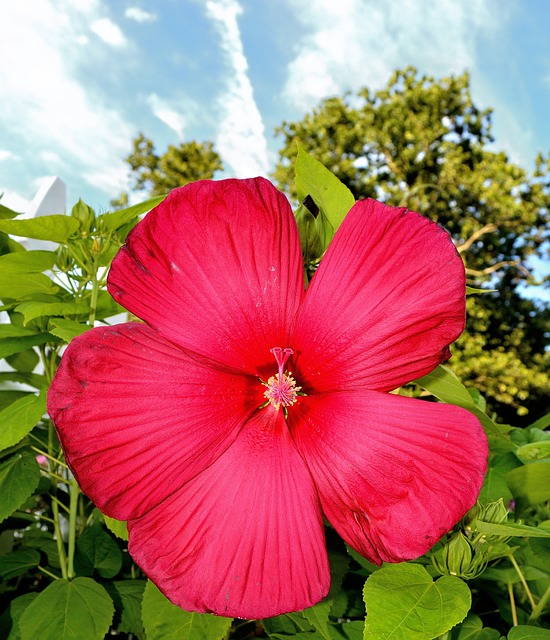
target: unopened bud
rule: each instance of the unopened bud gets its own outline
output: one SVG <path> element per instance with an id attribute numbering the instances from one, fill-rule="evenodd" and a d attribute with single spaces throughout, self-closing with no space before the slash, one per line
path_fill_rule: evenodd
<path id="1" fill-rule="evenodd" d="M 433 554 L 432 561 L 437 571 L 443 575 L 451 575 L 467 579 L 472 579 L 479 575 L 485 568 L 486 562 L 483 554 L 474 552 L 474 551 L 468 539 L 462 532 L 458 532 L 451 537 L 440 550 Z"/>
<path id="2" fill-rule="evenodd" d="M 481 513 L 478 518 L 484 522 L 496 524 L 501 524 L 506 522 L 508 518 L 508 512 L 502 498 L 497 501 L 489 503 L 483 506 Z"/>

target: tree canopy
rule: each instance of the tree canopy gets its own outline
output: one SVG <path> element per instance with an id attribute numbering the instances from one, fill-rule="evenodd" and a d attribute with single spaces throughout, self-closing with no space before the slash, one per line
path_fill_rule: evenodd
<path id="1" fill-rule="evenodd" d="M 125 159 L 129 167 L 133 183 L 132 190 L 145 190 L 152 196 L 165 194 L 175 188 L 200 179 L 210 179 L 214 177 L 215 172 L 223 170 L 223 165 L 219 154 L 215 151 L 213 143 L 209 141 L 203 142 L 190 141 L 177 145 L 169 145 L 166 151 L 161 155 L 157 154 L 152 140 L 139 133 L 133 141 L 133 152 Z"/>
<path id="2" fill-rule="evenodd" d="M 494 148 L 491 132 L 491 110 L 480 110 L 472 101 L 468 74 L 437 79 L 420 75 L 413 67 L 394 73 L 383 90 L 373 92 L 368 88 L 323 101 L 299 122 L 284 122 L 276 133 L 284 139 L 274 176 L 279 185 L 293 198 L 293 160 L 296 155 L 296 140 L 337 176 L 357 198 L 374 197 L 387 203 L 416 210 L 442 225 L 450 232 L 465 262 L 469 286 L 498 290 L 470 299 L 467 330 L 456 346 L 452 365 L 458 374 L 485 394 L 493 407 L 506 418 L 529 413 L 529 418 L 547 410 L 549 389 L 549 309 L 520 295 L 520 284 L 535 284 L 529 256 L 540 255 L 549 239 L 550 160 L 541 154 L 535 159 L 535 171 L 531 174 Z"/>

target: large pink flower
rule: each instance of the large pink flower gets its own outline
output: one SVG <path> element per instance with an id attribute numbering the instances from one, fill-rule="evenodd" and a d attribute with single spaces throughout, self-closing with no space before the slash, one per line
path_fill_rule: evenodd
<path id="1" fill-rule="evenodd" d="M 347 215 L 306 292 L 298 231 L 287 200 L 266 179 L 196 182 L 173 192 L 135 228 L 112 264 L 108 290 L 123 306 L 144 321 L 93 329 L 73 341 L 66 351 L 48 396 L 48 405 L 68 461 L 84 492 L 108 515 L 128 521 L 130 553 L 168 598 L 186 610 L 249 618 L 266 617 L 311 606 L 327 594 L 330 579 L 323 530 L 323 513 L 346 542 L 373 562 L 410 560 L 425 553 L 474 504 L 486 469 L 487 443 L 477 418 L 461 408 L 402 397 L 387 392 L 429 372 L 449 356 L 448 346 L 463 331 L 465 313 L 463 265 L 446 231 L 415 213 L 369 200 L 358 202 Z"/>

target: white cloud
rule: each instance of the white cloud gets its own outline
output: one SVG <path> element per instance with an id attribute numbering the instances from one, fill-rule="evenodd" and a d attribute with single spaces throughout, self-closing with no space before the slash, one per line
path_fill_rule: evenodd
<path id="1" fill-rule="evenodd" d="M 127 41 L 124 35 L 118 26 L 109 19 L 107 18 L 101 18 L 94 21 L 90 24 L 90 29 L 101 39 L 108 44 L 115 47 L 121 47 L 126 45 Z"/>
<path id="2" fill-rule="evenodd" d="M 126 17 L 140 23 L 155 21 L 158 18 L 155 14 L 148 12 L 138 7 L 128 7 L 125 12 L 125 17 Z"/>
<path id="3" fill-rule="evenodd" d="M 187 124 L 186 119 L 174 109 L 164 100 L 160 98 L 157 94 L 153 93 L 147 97 L 147 102 L 151 108 L 155 116 L 159 119 L 178 135 L 179 140 L 183 140 L 185 128 Z"/>
<path id="4" fill-rule="evenodd" d="M 0 101 L 0 132 L 5 141 L 19 144 L 18 156 L 30 166 L 45 174 L 64 168 L 73 176 L 89 176 L 89 180 L 105 171 L 117 177 L 124 166 L 121 158 L 127 155 L 134 129 L 122 116 L 104 104 L 76 75 L 77 62 L 85 56 L 87 61 L 92 60 L 97 49 L 85 47 L 80 42 L 89 24 L 96 22 L 105 11 L 98 1 L 80 0 L 76 11 L 74 1 L 43 0 L 34 3 L 31 12 L 27 3 L 0 3 L 0 23 L 11 25 L 4 32 L 0 41 L 0 83 L 3 95 L 10 98 Z M 120 181 L 115 192 L 109 188 L 108 195 L 114 195 L 126 186 L 126 180 Z M 95 188 L 101 185 L 91 182 Z"/>
<path id="5" fill-rule="evenodd" d="M 0 162 L 8 159 L 12 159 L 14 158 L 14 154 L 10 150 L 4 149 L 0 149 Z"/>
<path id="6" fill-rule="evenodd" d="M 248 65 L 243 49 L 237 18 L 242 12 L 240 4 L 235 0 L 207 0 L 206 5 L 207 15 L 213 22 L 221 38 L 221 47 L 229 73 L 225 89 L 219 97 L 218 102 L 222 116 L 216 141 L 217 147 L 225 164 L 230 166 L 236 177 L 249 177 L 266 174 L 269 167 L 267 147 L 264 125 L 253 95 L 253 90 L 248 74 Z"/>
<path id="7" fill-rule="evenodd" d="M 286 0 L 304 26 L 305 36 L 297 43 L 295 56 L 290 64 L 284 94 L 289 104 L 302 110 L 310 110 L 322 98 L 366 85 L 376 89 L 385 84 L 393 70 L 412 64 L 425 72 L 437 75 L 463 71 L 475 65 L 476 39 L 481 31 L 488 33 L 498 28 L 499 20 L 506 20 L 506 13 L 495 0 L 444 0 L 420 2 L 412 0 L 388 3 L 371 0 L 316 0 Z"/>

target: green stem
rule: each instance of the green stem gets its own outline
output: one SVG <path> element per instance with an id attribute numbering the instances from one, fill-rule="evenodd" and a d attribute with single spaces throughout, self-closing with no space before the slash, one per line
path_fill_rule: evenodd
<path id="1" fill-rule="evenodd" d="M 515 569 L 526 592 L 532 608 L 534 610 L 536 606 L 534 599 L 523 574 L 512 553 L 509 557 Z"/>
<path id="2" fill-rule="evenodd" d="M 514 596 L 512 583 L 508 583 L 507 585 L 510 602 L 512 616 L 513 626 L 518 626 L 518 620 L 517 613 Z"/>
<path id="3" fill-rule="evenodd" d="M 529 619 L 530 622 L 538 619 L 542 613 L 544 609 L 550 600 L 550 584 L 533 610 Z"/>
<path id="4" fill-rule="evenodd" d="M 68 555 L 68 579 L 72 579 L 75 577 L 74 564 L 74 559 L 76 540 L 76 533 L 77 515 L 80 492 L 79 486 L 74 478 L 71 478 L 70 485 L 70 496 L 69 519 Z"/>
<path id="5" fill-rule="evenodd" d="M 39 565 L 37 566 L 38 570 L 39 570 L 46 575 L 56 580 L 60 580 L 59 576 L 58 576 L 44 568 Z"/>
<path id="6" fill-rule="evenodd" d="M 60 518 L 58 501 L 56 496 L 57 490 L 57 481 L 53 468 L 50 476 L 52 484 L 52 489 L 51 493 L 52 497 L 52 510 L 56 542 L 62 575 L 63 579 L 67 579 L 67 565 L 65 549 L 60 526 Z M 48 451 L 49 455 L 53 460 L 54 436 L 54 429 L 52 421 L 48 419 Z"/>
<path id="7" fill-rule="evenodd" d="M 88 320 L 90 327 L 93 327 L 94 325 L 96 314 L 98 296 L 100 287 L 97 277 L 97 271 L 95 271 L 91 279 L 92 285 L 91 295 L 90 300 L 90 305 L 89 318 Z"/>

